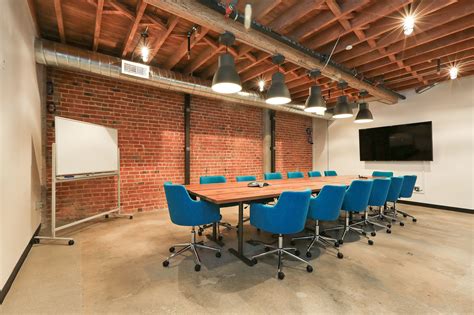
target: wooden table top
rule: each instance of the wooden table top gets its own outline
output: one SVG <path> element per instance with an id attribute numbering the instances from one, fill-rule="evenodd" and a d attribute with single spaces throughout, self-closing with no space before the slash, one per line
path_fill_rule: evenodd
<path id="1" fill-rule="evenodd" d="M 191 184 L 185 186 L 189 193 L 199 197 L 204 200 L 217 204 L 226 204 L 240 202 L 245 202 L 277 197 L 284 191 L 295 191 L 309 189 L 313 192 L 317 192 L 321 190 L 324 185 L 350 185 L 353 180 L 359 179 L 358 176 L 342 176 L 320 177 L 291 179 L 273 180 L 265 181 L 270 185 L 265 187 L 248 187 L 248 182 L 235 182 L 212 184 Z"/>

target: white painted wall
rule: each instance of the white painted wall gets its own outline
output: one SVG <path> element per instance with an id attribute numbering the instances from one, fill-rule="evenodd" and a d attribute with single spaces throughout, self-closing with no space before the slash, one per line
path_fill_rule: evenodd
<path id="1" fill-rule="evenodd" d="M 41 164 L 41 108 L 39 84 L 37 68 L 34 57 L 34 26 L 26 1 L 10 0 L 0 0 L 0 7 L 0 167 L 1 180 L 0 185 L 0 290 L 5 283 L 40 222 L 40 212 L 36 210 L 35 203 L 41 199 Z"/>
<path id="2" fill-rule="evenodd" d="M 417 94 L 413 91 L 402 92 L 408 98 L 392 106 L 379 103 L 371 103 L 370 108 L 374 116 L 374 122 L 366 124 L 355 124 L 352 119 L 332 121 L 327 129 L 328 137 L 327 143 L 323 142 L 316 143 L 322 152 L 326 146 L 329 153 L 329 158 L 327 162 L 325 154 L 316 157 L 315 168 L 323 170 L 327 168 L 337 170 L 339 174 L 351 174 L 370 175 L 373 170 L 393 170 L 396 175 L 413 174 L 418 175 L 417 185 L 421 186 L 424 192 L 414 194 L 412 201 L 470 209 L 474 209 L 474 105 L 474 76 L 445 82 L 422 94 Z M 361 162 L 359 158 L 359 148 L 358 129 L 390 125 L 412 123 L 432 120 L 433 128 L 433 139 L 434 161 L 430 162 Z M 323 134 L 326 130 L 315 129 Z"/>

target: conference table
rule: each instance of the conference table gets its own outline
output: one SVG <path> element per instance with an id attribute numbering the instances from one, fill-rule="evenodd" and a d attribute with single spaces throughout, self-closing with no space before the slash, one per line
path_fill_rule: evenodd
<path id="1" fill-rule="evenodd" d="M 360 179 L 368 179 L 353 175 L 351 176 L 338 176 L 318 177 L 304 178 L 286 179 L 265 181 L 270 186 L 260 187 L 248 187 L 248 182 L 234 182 L 210 184 L 191 184 L 185 186 L 190 195 L 198 197 L 201 199 L 221 206 L 238 204 L 238 244 L 237 249 L 229 248 L 230 252 L 249 266 L 253 265 L 250 259 L 245 256 L 243 251 L 244 239 L 243 220 L 244 222 L 244 204 L 248 204 L 253 202 L 257 202 L 279 197 L 283 191 L 299 191 L 309 189 L 314 193 L 318 192 L 326 185 L 350 185 L 353 180 Z M 216 229 L 214 224 L 213 235 L 215 241 Z"/>

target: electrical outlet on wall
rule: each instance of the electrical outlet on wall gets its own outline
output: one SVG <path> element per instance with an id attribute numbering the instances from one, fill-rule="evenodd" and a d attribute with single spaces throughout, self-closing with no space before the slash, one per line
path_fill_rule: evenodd
<path id="1" fill-rule="evenodd" d="M 414 193 L 416 193 L 423 194 L 424 192 L 421 186 L 417 185 L 414 187 Z"/>

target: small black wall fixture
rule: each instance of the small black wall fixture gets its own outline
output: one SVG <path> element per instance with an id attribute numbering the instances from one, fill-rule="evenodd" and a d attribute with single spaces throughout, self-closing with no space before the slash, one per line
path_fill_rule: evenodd
<path id="1" fill-rule="evenodd" d="M 191 95 L 189 94 L 185 94 L 184 97 L 184 114 L 185 136 L 185 148 L 184 146 L 185 155 L 184 153 L 185 159 L 185 170 L 184 168 L 185 176 L 185 185 L 190 184 L 190 131 L 191 99 Z"/>

